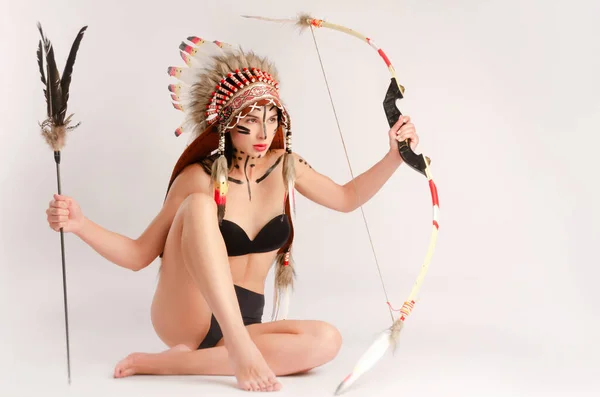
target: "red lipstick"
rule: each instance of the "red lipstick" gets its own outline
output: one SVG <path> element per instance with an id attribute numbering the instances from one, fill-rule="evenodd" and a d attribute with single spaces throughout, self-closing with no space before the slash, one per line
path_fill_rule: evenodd
<path id="1" fill-rule="evenodd" d="M 253 145 L 254 149 L 258 151 L 263 151 L 267 149 L 267 145 L 265 144 L 256 144 L 258 145 Z"/>

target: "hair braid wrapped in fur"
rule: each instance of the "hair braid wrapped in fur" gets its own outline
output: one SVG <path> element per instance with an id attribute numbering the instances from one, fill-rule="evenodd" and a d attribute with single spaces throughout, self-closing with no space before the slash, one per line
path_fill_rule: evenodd
<path id="1" fill-rule="evenodd" d="M 273 321 L 280 319 L 287 319 L 290 297 L 293 291 L 293 282 L 295 278 L 295 269 L 291 254 L 293 238 L 293 232 L 284 250 L 279 254 L 276 261 L 275 278 L 275 293 L 272 317 Z M 286 135 L 286 141 L 284 158 L 283 163 L 283 177 L 287 200 L 286 211 L 293 231 L 295 224 L 295 205 L 294 188 L 296 175 L 294 157 L 292 153 L 291 136 L 291 122 Z"/>
<path id="2" fill-rule="evenodd" d="M 218 210 L 218 221 L 220 224 L 223 218 L 224 218 L 226 206 L 226 197 L 228 190 L 228 166 L 224 151 L 224 134 L 222 131 L 219 147 L 219 156 L 212 166 L 211 174 L 211 178 L 213 185 L 214 193 L 214 197 Z"/>

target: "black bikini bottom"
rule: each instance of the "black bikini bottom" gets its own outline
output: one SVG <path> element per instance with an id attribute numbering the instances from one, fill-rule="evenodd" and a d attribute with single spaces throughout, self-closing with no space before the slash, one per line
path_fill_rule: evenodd
<path id="1" fill-rule="evenodd" d="M 261 323 L 265 301 L 264 295 L 254 292 L 234 284 L 234 286 L 244 325 Z M 220 327 L 214 315 L 212 315 L 210 327 L 206 336 L 197 349 L 203 349 L 213 347 L 222 339 L 223 335 Z"/>

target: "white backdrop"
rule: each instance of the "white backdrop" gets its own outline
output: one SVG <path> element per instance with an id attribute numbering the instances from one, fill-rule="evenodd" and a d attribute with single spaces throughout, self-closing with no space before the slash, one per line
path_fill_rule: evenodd
<path id="1" fill-rule="evenodd" d="M 73 74 L 69 110 L 82 125 L 69 134 L 61 166 L 63 193 L 77 198 L 87 216 L 109 230 L 137 238 L 160 209 L 172 168 L 188 140 L 173 137 L 182 115 L 170 106 L 168 66 L 184 65 L 178 54 L 178 43 L 191 34 L 238 44 L 274 59 L 281 74 L 281 90 L 294 122 L 294 148 L 317 170 L 344 184 L 350 179 L 349 171 L 310 31 L 300 35 L 291 27 L 240 18 L 241 13 L 290 18 L 303 11 L 367 34 L 387 52 L 407 93 L 399 108 L 414 120 L 421 142 L 417 151 L 432 157 L 432 170 L 439 189 L 442 214 L 438 244 L 416 308 L 405 327 L 397 357 L 387 357 L 347 395 L 542 396 L 598 396 L 598 302 L 598 203 L 596 155 L 600 122 L 600 35 L 598 2 L 524 1 L 304 1 L 290 4 L 279 1 L 160 2 L 124 1 L 1 1 L 0 12 L 0 111 L 2 115 L 0 267 L 0 395 L 94 395 L 239 394 L 231 379 L 149 378 L 110 379 L 115 363 L 132 351 L 156 352 L 165 348 L 153 331 L 148 314 L 159 261 L 136 274 L 113 265 L 71 234 L 65 236 L 73 384 L 67 388 L 60 236 L 48 228 L 44 211 L 57 188 L 54 160 L 36 125 L 46 114 L 36 58 L 38 19 L 54 45 L 61 70 L 77 30 L 88 24 Z M 349 214 L 334 213 L 299 197 L 296 254 L 299 276 L 291 311 L 292 318 L 327 320 L 340 328 L 345 340 L 338 359 L 309 375 L 283 379 L 284 395 L 329 395 L 377 333 L 389 325 L 389 314 L 360 211 Z M 316 33 L 355 176 L 366 170 L 387 152 L 387 127 L 381 103 L 390 80 L 386 67 L 374 51 L 359 40 L 328 29 Z M 364 208 L 390 301 L 398 308 L 408 295 L 427 249 L 432 208 L 425 178 L 404 165 Z M 269 287 L 265 312 L 270 314 L 272 295 Z"/>

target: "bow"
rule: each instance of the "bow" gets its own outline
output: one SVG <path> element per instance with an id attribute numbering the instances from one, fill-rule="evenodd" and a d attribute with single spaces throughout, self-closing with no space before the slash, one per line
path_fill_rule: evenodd
<path id="1" fill-rule="evenodd" d="M 350 373 L 343 380 L 336 389 L 335 394 L 339 394 L 353 383 L 363 374 L 374 366 L 383 356 L 390 347 L 395 352 L 399 335 L 407 318 L 411 313 L 414 307 L 417 294 L 427 273 L 437 239 L 439 224 L 439 203 L 436 185 L 433 180 L 429 168 L 431 162 L 429 158 L 421 154 L 417 155 L 410 147 L 410 140 L 408 139 L 402 142 L 398 142 L 398 150 L 404 162 L 414 170 L 424 175 L 427 179 L 431 195 L 433 207 L 433 219 L 429 247 L 417 278 L 408 297 L 399 311 L 401 315 L 395 320 L 392 312 L 392 324 L 383 332 L 378 337 L 361 356 Z M 318 55 L 321 60 L 318 47 L 314 33 L 314 28 L 328 28 L 348 34 L 357 38 L 370 45 L 380 56 L 385 63 L 391 75 L 391 81 L 383 102 L 384 111 L 390 128 L 395 124 L 402 114 L 396 105 L 396 100 L 404 98 L 404 87 L 399 84 L 394 67 L 383 50 L 377 47 L 372 40 L 364 35 L 346 27 L 314 18 L 306 14 L 302 14 L 296 19 L 276 19 L 253 16 L 245 16 L 243 17 L 275 22 L 291 22 L 303 29 L 310 28 Z M 363 211 L 363 218 L 368 232 L 368 227 Z M 326 81 L 325 72 L 321 61 L 321 66 Z M 388 306 L 393 311 L 385 293 Z M 337 124 L 341 137 L 341 130 Z M 352 170 L 348 159 L 351 174 Z"/>

